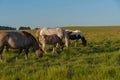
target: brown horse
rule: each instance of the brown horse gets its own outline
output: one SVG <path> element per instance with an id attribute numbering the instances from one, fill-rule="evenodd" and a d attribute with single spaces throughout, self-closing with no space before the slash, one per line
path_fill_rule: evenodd
<path id="1" fill-rule="evenodd" d="M 64 45 L 65 44 L 61 41 L 63 40 L 61 39 L 55 34 L 51 35 L 42 35 L 38 37 L 38 40 L 39 42 L 42 46 L 43 51 L 45 51 L 45 46 L 46 44 L 51 45 L 53 45 L 53 53 L 57 52 L 56 51 L 56 47 L 57 43 L 60 45 L 60 49 L 63 49 Z"/>
<path id="2" fill-rule="evenodd" d="M 25 31 L 17 32 L 11 31 L 13 32 L 1 32 L 0 35 L 0 60 L 2 60 L 2 53 L 4 49 L 4 46 L 7 46 L 7 48 L 19 49 L 19 52 L 17 58 L 19 56 L 23 49 L 25 52 L 25 59 L 28 59 L 28 56 L 29 48 L 32 48 L 36 54 L 36 55 L 38 58 L 43 56 L 43 52 L 41 48 L 40 48 L 38 43 L 36 39 L 29 33 Z"/>
<path id="3" fill-rule="evenodd" d="M 70 30 L 64 30 L 66 31 L 68 35 L 70 40 L 76 40 L 76 42 L 75 46 L 78 45 L 78 42 L 80 38 L 82 41 L 82 45 L 85 46 L 86 46 L 87 42 L 85 38 L 85 37 L 81 31 L 77 30 L 74 31 Z"/>

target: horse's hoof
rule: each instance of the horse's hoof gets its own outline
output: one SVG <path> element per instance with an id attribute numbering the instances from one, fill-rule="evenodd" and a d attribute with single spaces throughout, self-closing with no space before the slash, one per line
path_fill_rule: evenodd
<path id="1" fill-rule="evenodd" d="M 47 52 L 43 52 L 46 54 L 47 54 Z"/>
<path id="2" fill-rule="evenodd" d="M 0 60 L 0 62 L 3 62 L 3 60 Z"/>
<path id="3" fill-rule="evenodd" d="M 28 58 L 25 58 L 25 60 L 28 60 Z"/>
<path id="4" fill-rule="evenodd" d="M 18 57 L 16 57 L 16 60 L 18 60 Z"/>

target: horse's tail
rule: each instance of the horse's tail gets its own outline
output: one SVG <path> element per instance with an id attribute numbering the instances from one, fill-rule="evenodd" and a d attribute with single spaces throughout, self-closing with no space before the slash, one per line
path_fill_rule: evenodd
<path id="1" fill-rule="evenodd" d="M 69 47 L 70 46 L 70 42 L 69 37 L 66 31 L 64 29 L 64 33 L 65 43 L 66 47 Z"/>

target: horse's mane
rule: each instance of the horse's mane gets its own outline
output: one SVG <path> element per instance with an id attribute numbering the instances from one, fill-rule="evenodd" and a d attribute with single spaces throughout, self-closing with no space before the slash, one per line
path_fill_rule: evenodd
<path id="1" fill-rule="evenodd" d="M 37 41 L 33 36 L 33 35 L 26 31 L 20 31 L 23 33 L 27 36 L 31 36 L 35 41 Z"/>

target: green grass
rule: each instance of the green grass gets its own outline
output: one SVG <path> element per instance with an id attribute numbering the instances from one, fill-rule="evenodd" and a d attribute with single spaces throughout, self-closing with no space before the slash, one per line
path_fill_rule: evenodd
<path id="1" fill-rule="evenodd" d="M 9 54 L 6 54 L 6 52 L 4 49 L 3 58 L 4 58 L 3 62 L 0 63 L 0 80 L 119 80 L 120 78 L 120 28 L 118 27 L 73 27 L 65 27 L 68 29 L 78 29 L 82 31 L 85 36 L 87 40 L 88 44 L 85 48 L 81 44 L 76 47 L 74 47 L 74 41 L 71 41 L 72 44 L 71 44 L 70 48 L 66 48 L 66 46 L 63 51 L 57 51 L 58 53 L 54 56 L 52 56 L 52 51 L 51 46 L 47 46 L 47 50 L 48 54 L 44 54 L 44 56 L 40 59 L 36 59 L 36 56 L 31 51 L 29 54 L 29 60 L 25 60 L 24 53 L 22 54 L 21 55 L 17 61 L 15 58 L 15 57 L 17 54 L 18 53 L 14 53 L 12 49 Z M 34 36 L 35 32 L 35 31 L 28 31 L 31 32 Z"/>

